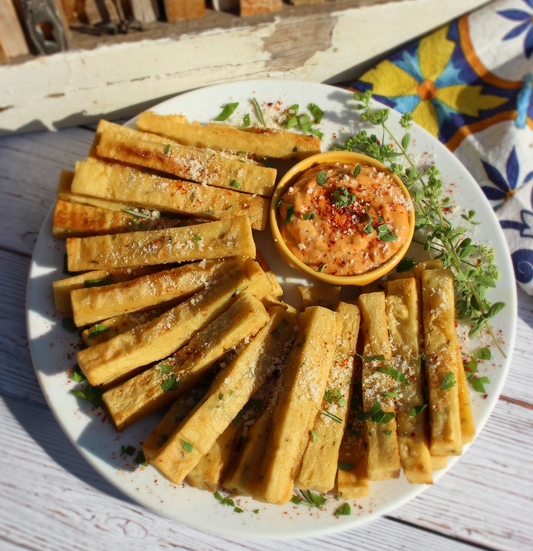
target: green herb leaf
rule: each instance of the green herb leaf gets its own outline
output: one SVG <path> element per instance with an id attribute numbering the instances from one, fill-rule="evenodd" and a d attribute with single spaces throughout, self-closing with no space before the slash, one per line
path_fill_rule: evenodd
<path id="1" fill-rule="evenodd" d="M 80 383 L 86 381 L 86 377 L 85 376 L 82 372 L 78 364 L 75 364 L 73 374 L 72 372 L 71 379 L 73 380 L 77 383 Z"/>
<path id="2" fill-rule="evenodd" d="M 73 318 L 63 318 L 62 321 L 62 327 L 69 331 L 71 333 L 75 333 L 79 330 L 78 329 L 74 322 Z"/>
<path id="3" fill-rule="evenodd" d="M 334 206 L 337 208 L 345 208 L 349 207 L 353 203 L 355 199 L 355 195 L 349 192 L 346 187 L 342 186 L 335 190 L 332 195 L 334 200 Z"/>
<path id="4" fill-rule="evenodd" d="M 324 111 L 323 111 L 316 105 L 312 103 L 311 102 L 308 106 L 309 111 L 310 111 L 314 118 L 316 123 L 320 124 L 322 119 L 324 115 Z"/>
<path id="5" fill-rule="evenodd" d="M 157 366 L 157 370 L 161 373 L 170 373 L 172 370 L 173 372 L 174 367 L 173 365 L 165 364 L 160 364 Z"/>
<path id="6" fill-rule="evenodd" d="M 382 393 L 382 396 L 387 397 L 394 398 L 398 397 L 399 392 L 401 391 L 401 387 L 397 387 L 392 391 Z"/>
<path id="7" fill-rule="evenodd" d="M 177 390 L 178 386 L 178 382 L 174 374 L 171 377 L 161 382 L 161 389 L 164 391 L 173 391 Z"/>
<path id="8" fill-rule="evenodd" d="M 321 273 L 324 269 L 326 266 L 326 264 L 323 264 L 318 267 L 318 272 Z"/>
<path id="9" fill-rule="evenodd" d="M 171 145 L 169 144 L 167 144 L 165 149 L 165 153 L 167 156 L 171 148 Z"/>
<path id="10" fill-rule="evenodd" d="M 239 189 L 242 187 L 241 184 L 239 184 L 236 180 L 232 180 L 231 184 L 229 185 L 232 187 Z"/>
<path id="11" fill-rule="evenodd" d="M 136 449 L 130 445 L 126 446 L 126 447 L 122 445 L 121 448 L 121 455 L 126 455 L 131 456 L 135 453 Z"/>
<path id="12" fill-rule="evenodd" d="M 397 268 L 397 272 L 399 273 L 403 273 L 412 270 L 416 264 L 416 260 L 415 262 L 412 258 L 405 257 L 398 263 Z"/>
<path id="13" fill-rule="evenodd" d="M 228 119 L 233 113 L 238 106 L 240 104 L 238 102 L 234 103 L 224 104 L 223 109 L 219 116 L 214 120 L 216 121 L 224 121 Z"/>
<path id="14" fill-rule="evenodd" d="M 475 391 L 486 394 L 486 391 L 484 387 L 485 384 L 490 384 L 490 380 L 488 377 L 484 376 L 482 377 L 472 377 L 468 379 L 472 387 Z"/>
<path id="15" fill-rule="evenodd" d="M 107 278 L 103 278 L 105 279 L 93 280 L 88 280 L 84 282 L 84 288 L 99 287 L 110 285 L 112 284 L 111 280 Z"/>
<path id="16" fill-rule="evenodd" d="M 398 239 L 397 235 L 390 231 L 387 224 L 383 223 L 385 224 L 382 224 L 377 227 L 378 239 L 379 239 L 384 242 L 390 242 L 395 241 Z"/>
<path id="17" fill-rule="evenodd" d="M 253 510 L 253 513 L 258 514 L 259 513 L 259 509 L 255 509 L 257 510 Z"/>
<path id="18" fill-rule="evenodd" d="M 390 436 L 392 433 L 392 431 L 388 430 L 383 430 L 382 432 L 385 434 Z"/>
<path id="19" fill-rule="evenodd" d="M 334 512 L 334 516 L 339 516 L 343 515 L 346 516 L 351 515 L 351 508 L 349 504 L 348 503 L 344 503 Z"/>
<path id="20" fill-rule="evenodd" d="M 142 230 L 145 231 L 147 230 L 146 226 L 145 226 L 139 221 L 135 219 L 133 219 L 132 222 Z"/>
<path id="21" fill-rule="evenodd" d="M 281 200 L 280 198 L 276 205 L 278 209 L 280 207 L 284 200 L 283 199 L 282 197 Z"/>
<path id="22" fill-rule="evenodd" d="M 319 186 L 323 186 L 326 184 L 327 180 L 327 173 L 323 171 L 320 171 L 317 175 L 316 177 L 317 183 Z"/>
<path id="23" fill-rule="evenodd" d="M 342 424 L 343 420 L 335 415 L 322 409 L 320 409 L 320 413 L 330 418 L 336 422 L 340 424 Z"/>
<path id="24" fill-rule="evenodd" d="M 143 452 L 141 450 L 137 455 L 135 459 L 135 463 L 139 465 L 146 466 L 148 466 Z"/>
<path id="25" fill-rule="evenodd" d="M 318 434 L 313 430 L 311 430 L 311 441 L 314 443 L 316 440 L 318 436 Z"/>
<path id="26" fill-rule="evenodd" d="M 198 235 L 197 234 L 193 234 L 193 243 L 196 243 L 202 240 L 202 238 Z"/>
<path id="27" fill-rule="evenodd" d="M 361 166 L 358 162 L 355 168 L 353 174 L 354 178 L 357 178 L 359 175 L 361 171 Z"/>
<path id="28" fill-rule="evenodd" d="M 257 117 L 263 126 L 265 126 L 265 121 L 264 119 L 262 110 L 259 104 L 255 98 L 252 99 L 252 104 L 254 108 L 255 113 Z"/>
<path id="29" fill-rule="evenodd" d="M 354 464 L 350 462 L 340 461 L 338 461 L 338 470 L 341 471 L 349 471 L 353 469 L 354 468 Z"/>
<path id="30" fill-rule="evenodd" d="M 288 205 L 287 208 L 287 212 L 285 222 L 287 224 L 291 222 L 295 210 L 295 206 L 293 205 Z"/>
<path id="31" fill-rule="evenodd" d="M 385 366 L 381 367 L 381 366 L 376 369 L 377 372 L 380 372 L 385 373 L 389 375 L 400 382 L 405 383 L 403 384 L 409 385 L 409 383 L 401 371 L 396 370 L 389 365 L 388 364 Z"/>
<path id="32" fill-rule="evenodd" d="M 376 399 L 371 410 L 370 415 L 371 420 L 377 423 L 386 424 L 390 421 L 395 418 L 394 412 L 387 412 L 383 411 L 377 399 Z"/>
<path id="33" fill-rule="evenodd" d="M 233 205 L 229 205 L 225 210 L 227 211 L 231 209 L 232 207 L 233 209 Z"/>
<path id="34" fill-rule="evenodd" d="M 428 405 L 427 402 L 426 404 L 415 406 L 410 410 L 410 416 L 413 417 L 414 417 L 421 413 Z"/>
<path id="35" fill-rule="evenodd" d="M 455 374 L 452 372 L 446 372 L 445 376 L 443 378 L 440 388 L 441 391 L 447 390 L 455 386 L 457 382 L 456 379 Z"/>
<path id="36" fill-rule="evenodd" d="M 111 328 L 102 324 L 97 323 L 92 327 L 90 332 L 87 338 L 90 339 L 94 338 L 102 334 L 109 332 Z"/>
<path id="37" fill-rule="evenodd" d="M 303 219 L 306 220 L 312 220 L 316 217 L 314 212 L 308 212 L 303 215 Z"/>
<path id="38" fill-rule="evenodd" d="M 100 407 L 102 403 L 102 398 L 103 390 L 100 388 L 91 386 L 89 383 L 83 389 L 79 390 L 72 390 L 70 391 L 72 395 L 88 400 L 96 408 Z"/>
<path id="39" fill-rule="evenodd" d="M 244 510 L 238 507 L 235 507 L 234 510 L 234 512 L 238 513 L 242 513 L 243 511 Z"/>
<path id="40" fill-rule="evenodd" d="M 488 347 L 484 347 L 478 350 L 473 354 L 474 358 L 481 360 L 491 360 L 492 357 L 490 349 Z"/>
<path id="41" fill-rule="evenodd" d="M 243 118 L 243 121 L 242 126 L 244 127 L 248 127 L 251 125 L 250 116 L 249 114 L 245 114 Z"/>
<path id="42" fill-rule="evenodd" d="M 291 502 L 296 505 L 299 505 L 302 501 L 302 500 L 299 496 L 295 495 L 292 496 Z"/>
<path id="43" fill-rule="evenodd" d="M 193 445 L 186 441 L 182 439 L 180 439 L 181 444 L 184 449 L 187 453 L 191 453 L 193 450 Z"/>

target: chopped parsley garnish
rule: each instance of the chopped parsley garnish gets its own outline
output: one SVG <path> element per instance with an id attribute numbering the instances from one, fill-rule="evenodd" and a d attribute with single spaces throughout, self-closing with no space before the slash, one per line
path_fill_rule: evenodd
<path id="1" fill-rule="evenodd" d="M 87 400 L 92 403 L 93 406 L 97 408 L 102 404 L 102 398 L 103 390 L 97 387 L 94 387 L 89 384 L 87 384 L 83 389 L 79 390 L 72 390 L 70 391 L 73 395 Z"/>
<path id="2" fill-rule="evenodd" d="M 480 349 L 473 354 L 474 358 L 481 360 L 490 360 L 492 357 L 490 349 L 487 347 L 485 347 Z"/>
<path id="3" fill-rule="evenodd" d="M 345 503 L 339 507 L 334 513 L 334 516 L 346 515 L 345 516 L 351 515 L 351 508 L 349 504 L 350 503 Z"/>
<path id="4" fill-rule="evenodd" d="M 190 196 L 189 198 L 192 204 L 193 201 L 194 202 L 196 194 L 195 191 L 193 191 Z"/>
<path id="5" fill-rule="evenodd" d="M 287 208 L 287 212 L 285 222 L 287 224 L 291 222 L 292 220 L 293 214 L 295 210 L 295 206 L 293 205 L 288 205 Z"/>
<path id="6" fill-rule="evenodd" d="M 73 318 L 63 318 L 62 321 L 62 327 L 72 333 L 77 333 L 78 329 L 74 322 Z"/>
<path id="7" fill-rule="evenodd" d="M 313 430 L 311 430 L 311 440 L 313 444 L 316 440 L 318 436 L 318 434 Z"/>
<path id="8" fill-rule="evenodd" d="M 286 124 L 287 124 L 287 128 L 290 129 L 298 125 L 298 120 L 296 116 L 292 116 L 288 118 Z"/>
<path id="9" fill-rule="evenodd" d="M 127 209 L 123 209 L 123 213 L 124 212 L 138 218 L 144 219 L 148 219 L 151 217 L 147 214 L 142 212 L 140 212 L 133 210 Z"/>
<path id="10" fill-rule="evenodd" d="M 135 453 L 136 450 L 137 449 L 130 445 L 126 446 L 121 445 L 121 455 L 126 455 L 133 456 L 134 452 Z"/>
<path id="11" fill-rule="evenodd" d="M 198 235 L 197 234 L 193 234 L 193 243 L 196 243 L 202 240 L 202 238 Z"/>
<path id="12" fill-rule="evenodd" d="M 255 509 L 257 510 L 253 510 L 253 513 L 258 514 L 259 513 L 259 509 Z"/>
<path id="13" fill-rule="evenodd" d="M 361 165 L 358 163 L 355 168 L 353 174 L 354 178 L 357 178 L 361 171 Z"/>
<path id="14" fill-rule="evenodd" d="M 282 197 L 281 200 L 280 198 L 276 205 L 278 209 L 280 207 L 284 200 L 283 199 Z"/>
<path id="15" fill-rule="evenodd" d="M 455 386 L 457 382 L 455 374 L 452 372 L 446 372 L 445 376 L 443 378 L 440 388 L 441 391 L 447 390 Z"/>
<path id="16" fill-rule="evenodd" d="M 298 121 L 300 125 L 301 130 L 305 133 L 309 132 L 312 129 L 313 123 L 307 114 L 302 114 L 298 117 Z"/>
<path id="17" fill-rule="evenodd" d="M 233 205 L 229 205 L 225 210 L 227 211 L 231 209 L 232 207 L 233 209 Z"/>
<path id="18" fill-rule="evenodd" d="M 132 222 L 142 230 L 145 231 L 147 230 L 146 226 L 139 221 L 135 219 L 133 219 Z"/>
<path id="19" fill-rule="evenodd" d="M 323 271 L 327 264 L 323 264 L 318 267 L 318 272 L 321 273 Z"/>
<path id="20" fill-rule="evenodd" d="M 409 385 L 409 383 L 401 371 L 397 370 L 396 370 L 389 365 L 387 364 L 388 365 L 382 367 L 378 367 L 376 370 L 377 372 L 381 372 L 389 375 L 400 382 L 405 383 L 403 384 Z"/>
<path id="21" fill-rule="evenodd" d="M 331 404 L 335 401 L 340 407 L 343 407 L 347 404 L 346 400 L 342 395 L 338 389 L 333 389 L 335 390 L 331 391 L 329 389 L 325 391 L 324 399 L 325 399 L 327 403 Z"/>
<path id="22" fill-rule="evenodd" d="M 170 144 L 167 144 L 165 149 L 165 153 L 167 156 L 170 150 L 171 146 Z"/>
<path id="23" fill-rule="evenodd" d="M 85 376 L 82 372 L 78 364 L 75 364 L 73 373 L 72 374 L 70 378 L 76 382 L 76 383 L 80 383 L 86 381 L 86 377 Z"/>
<path id="24" fill-rule="evenodd" d="M 397 235 L 390 231 L 387 224 L 383 223 L 384 224 L 378 225 L 377 229 L 378 239 L 379 239 L 384 242 L 390 242 L 395 241 L 398 239 Z"/>
<path id="25" fill-rule="evenodd" d="M 401 387 L 397 387 L 392 391 L 390 391 L 382 393 L 382 396 L 392 398 L 394 398 L 398 397 L 399 392 L 401 389 Z"/>
<path id="26" fill-rule="evenodd" d="M 316 216 L 314 212 L 308 212 L 303 215 L 303 219 L 306 220 L 312 220 L 316 218 Z"/>
<path id="27" fill-rule="evenodd" d="M 327 181 L 327 174 L 325 171 L 321 171 L 317 174 L 316 181 L 317 179 L 317 184 L 321 186 L 325 185 Z"/>
<path id="28" fill-rule="evenodd" d="M 173 369 L 174 366 L 167 364 L 160 364 L 157 366 L 157 370 L 161 373 L 170 373 Z"/>
<path id="29" fill-rule="evenodd" d="M 365 208 L 365 211 L 368 217 L 368 220 L 366 225 L 364 229 L 364 232 L 368 235 L 369 235 L 374 231 L 373 224 L 373 218 L 367 210 Z"/>
<path id="30" fill-rule="evenodd" d="M 238 507 L 235 507 L 234 510 L 234 512 L 238 513 L 242 513 L 243 511 L 244 510 Z"/>
<path id="31" fill-rule="evenodd" d="M 349 471 L 353 469 L 354 468 L 354 464 L 350 462 L 340 461 L 338 461 L 338 470 L 341 471 Z"/>
<path id="32" fill-rule="evenodd" d="M 382 432 L 385 434 L 390 436 L 392 433 L 392 431 L 388 430 L 383 430 Z"/>
<path id="33" fill-rule="evenodd" d="M 370 356 L 366 356 L 359 354 L 356 351 L 356 355 L 360 358 L 367 361 L 385 361 L 385 359 L 386 359 L 384 355 Z"/>
<path id="34" fill-rule="evenodd" d="M 105 279 L 93 280 L 88 280 L 84 282 L 84 286 L 85 288 L 98 287 L 106 286 L 112 284 L 111 280 L 107 278 L 103 278 Z"/>
<path id="35" fill-rule="evenodd" d="M 405 257 L 398 263 L 397 268 L 397 272 L 400 273 L 406 272 L 412 270 L 416 264 L 416 260 L 415 262 L 412 258 Z"/>
<path id="36" fill-rule="evenodd" d="M 265 167 L 271 168 L 275 168 L 271 161 L 268 158 L 264 157 L 263 159 Z"/>
<path id="37" fill-rule="evenodd" d="M 173 391 L 177 390 L 178 386 L 178 382 L 174 374 L 171 377 L 165 380 L 161 383 L 161 389 L 164 391 Z"/>
<path id="38" fill-rule="evenodd" d="M 355 199 L 355 195 L 349 192 L 346 187 L 342 186 L 340 188 L 336 189 L 333 193 L 334 206 L 337 208 L 347 208 L 353 203 Z"/>
<path id="39" fill-rule="evenodd" d="M 376 399 L 372 407 L 371 412 L 357 412 L 356 417 L 358 421 L 368 420 L 369 419 L 374 422 L 382 424 L 386 424 L 390 421 L 395 418 L 394 412 L 387 412 L 383 411 L 377 399 Z"/>
<path id="40" fill-rule="evenodd" d="M 320 109 L 316 104 L 310 103 L 308 106 L 309 111 L 310 111 L 314 118 L 316 123 L 319 125 L 324 115 L 324 111 Z"/>
<path id="41" fill-rule="evenodd" d="M 427 402 L 426 404 L 415 406 L 410 410 L 410 416 L 413 417 L 414 417 L 421 413 L 428 405 Z"/>
<path id="42" fill-rule="evenodd" d="M 109 332 L 111 328 L 102 324 L 97 323 L 92 327 L 88 337 L 88 339 L 91 339 L 96 337 L 102 334 Z"/>
<path id="43" fill-rule="evenodd" d="M 251 125 L 250 116 L 249 114 L 245 114 L 243 118 L 243 121 L 242 126 L 244 127 L 248 127 Z"/>
<path id="44" fill-rule="evenodd" d="M 193 445 L 186 441 L 182 439 L 180 439 L 181 444 L 184 449 L 187 453 L 191 453 L 193 450 Z"/>
<path id="45" fill-rule="evenodd" d="M 135 459 L 135 463 L 139 465 L 146 466 L 148 466 L 143 452 L 141 450 L 137 455 Z"/>
<path id="46" fill-rule="evenodd" d="M 314 507 L 319 508 L 326 503 L 327 499 L 323 495 L 319 493 L 314 493 L 309 490 L 300 490 L 301 498 L 297 495 L 293 495 L 291 502 L 297 505 L 302 503 L 310 507 Z"/>
<path id="47" fill-rule="evenodd" d="M 231 185 L 230 183 L 231 187 L 237 188 L 235 189 L 240 189 L 242 187 L 241 184 L 239 184 L 236 180 L 232 180 Z"/>
<path id="48" fill-rule="evenodd" d="M 475 391 L 482 393 L 486 393 L 486 391 L 484 387 L 485 384 L 490 384 L 490 380 L 488 377 L 484 376 L 482 377 L 473 377 L 469 378 L 470 385 L 474 388 Z"/>
<path id="49" fill-rule="evenodd" d="M 319 129 L 315 129 L 313 132 L 314 136 L 315 135 L 321 139 L 322 139 L 323 135 L 323 134 Z"/>
<path id="50" fill-rule="evenodd" d="M 223 109 L 219 116 L 214 120 L 216 121 L 224 121 L 228 119 L 233 113 L 238 106 L 240 104 L 238 102 L 234 103 L 224 104 Z M 248 118 L 249 120 L 249 115 Z M 248 125 L 243 125 L 246 126 Z"/>
<path id="51" fill-rule="evenodd" d="M 324 415 L 330 418 L 336 422 L 340 424 L 344 421 L 343 420 L 337 416 L 333 414 L 322 409 L 318 410 Z"/>
<path id="52" fill-rule="evenodd" d="M 218 491 L 214 493 L 215 500 L 216 499 L 223 505 L 227 505 L 232 507 L 236 507 L 233 501 L 229 496 L 223 498 L 221 494 Z"/>
<path id="53" fill-rule="evenodd" d="M 264 127 L 265 125 L 265 121 L 264 119 L 262 110 L 259 104 L 255 98 L 252 99 L 252 104 L 254 108 L 254 111 L 258 119 L 261 123 Z"/>

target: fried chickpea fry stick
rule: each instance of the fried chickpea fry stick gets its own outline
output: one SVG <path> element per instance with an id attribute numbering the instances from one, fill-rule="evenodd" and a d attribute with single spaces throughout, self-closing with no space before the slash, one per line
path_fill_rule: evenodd
<path id="1" fill-rule="evenodd" d="M 392 355 L 390 346 L 385 305 L 385 295 L 381 292 L 360 295 L 358 302 L 361 315 L 362 335 L 364 346 L 364 356 L 368 358 L 383 356 L 386 361 L 375 361 L 363 360 L 362 378 L 364 410 L 368 417 L 365 422 L 365 429 L 368 458 L 368 480 L 384 480 L 398 477 L 400 472 L 400 461 L 398 447 L 397 428 L 394 416 L 394 406 L 392 399 L 383 394 L 393 390 L 395 381 L 389 374 L 378 371 L 379 368 L 386 369 Z M 390 415 L 385 414 L 393 414 L 390 420 L 386 420 Z M 377 406 L 378 412 L 372 416 Z M 385 413 L 384 417 L 380 411 Z"/>

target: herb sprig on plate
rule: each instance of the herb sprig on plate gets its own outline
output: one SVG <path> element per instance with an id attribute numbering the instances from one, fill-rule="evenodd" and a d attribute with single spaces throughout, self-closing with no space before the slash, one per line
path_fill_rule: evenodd
<path id="1" fill-rule="evenodd" d="M 418 235 L 426 251 L 432 250 L 437 252 L 435 258 L 440 259 L 444 267 L 453 270 L 458 298 L 456 305 L 456 318 L 470 319 L 471 327 L 468 337 L 473 338 L 485 327 L 500 353 L 506 357 L 495 337 L 489 321 L 506 306 L 503 302 L 490 303 L 486 298 L 487 289 L 494 287 L 499 273 L 494 261 L 494 249 L 474 242 L 472 238 L 465 236 L 470 227 L 479 224 L 475 220 L 476 212 L 472 210 L 461 216 L 464 222 L 461 226 L 454 226 L 446 216 L 451 200 L 443 195 L 443 184 L 438 168 L 433 165 L 428 167 L 417 165 L 408 151 L 412 139 L 408 131 L 412 125 L 413 115 L 407 111 L 399 121 L 405 132 L 401 140 L 395 137 L 387 125 L 390 109 L 376 110 L 370 107 L 371 91 L 354 93 L 354 99 L 358 102 L 354 108 L 360 113 L 361 120 L 381 128 L 382 134 L 381 140 L 374 134 L 369 134 L 364 130 L 346 140 L 344 145 L 333 145 L 332 150 L 358 151 L 380 161 L 402 180 L 414 200 Z"/>

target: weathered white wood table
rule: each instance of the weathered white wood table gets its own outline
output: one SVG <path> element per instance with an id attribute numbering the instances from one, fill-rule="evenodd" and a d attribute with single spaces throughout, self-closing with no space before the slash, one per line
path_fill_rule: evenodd
<path id="1" fill-rule="evenodd" d="M 289 550 L 341 549 L 379 551 L 464 551 L 475 548 L 520 551 L 533 550 L 533 299 L 519 291 L 519 310 L 518 337 L 511 370 L 501 398 L 485 428 L 459 463 L 432 488 L 391 515 L 357 529 L 322 538 L 282 542 L 257 542 L 210 536 L 161 518 L 123 496 L 88 465 L 63 433 L 49 409 L 37 382 L 27 346 L 25 315 L 26 280 L 35 239 L 45 216 L 54 199 L 59 173 L 63 169 L 72 169 L 75 161 L 84 157 L 93 139 L 93 129 L 81 128 L 0 138 L 0 324 L 0 551 L 86 550 L 91 551 L 123 549 L 129 551 L 160 549 Z"/>

